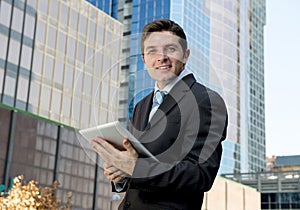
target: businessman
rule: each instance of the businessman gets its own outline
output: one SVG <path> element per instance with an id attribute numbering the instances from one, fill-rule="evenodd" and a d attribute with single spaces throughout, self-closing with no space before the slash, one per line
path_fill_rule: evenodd
<path id="1" fill-rule="evenodd" d="M 143 29 L 141 41 L 142 58 L 150 76 L 156 81 L 153 92 L 140 101 L 135 107 L 131 123 L 130 130 L 133 134 L 156 158 L 144 157 L 137 152 L 126 138 L 123 142 L 125 150 L 119 150 L 104 139 L 98 138 L 92 141 L 92 145 L 104 161 L 104 174 L 112 183 L 113 192 L 127 192 L 118 209 L 147 210 L 154 210 L 163 209 L 172 210 L 176 209 L 187 210 L 200 210 L 202 205 L 204 192 L 210 190 L 219 169 L 222 152 L 221 142 L 226 138 L 227 120 L 227 113 L 224 101 L 217 93 L 197 82 L 191 72 L 184 68 L 190 54 L 185 33 L 181 27 L 173 21 L 163 19 L 148 23 Z"/>

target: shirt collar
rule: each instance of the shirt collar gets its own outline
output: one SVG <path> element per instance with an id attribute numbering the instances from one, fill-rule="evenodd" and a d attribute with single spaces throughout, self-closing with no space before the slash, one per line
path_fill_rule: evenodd
<path id="1" fill-rule="evenodd" d="M 155 86 L 154 91 L 155 92 L 159 90 L 165 92 L 167 94 L 168 94 L 178 81 L 182 79 L 184 77 L 190 74 L 192 74 L 192 72 L 190 70 L 186 69 L 184 69 L 180 74 L 169 83 L 161 90 L 158 88 L 157 82 L 155 82 Z"/>

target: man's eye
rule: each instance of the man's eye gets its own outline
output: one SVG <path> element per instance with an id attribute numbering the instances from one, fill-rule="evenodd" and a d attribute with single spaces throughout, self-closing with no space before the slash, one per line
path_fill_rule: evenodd
<path id="1" fill-rule="evenodd" d="M 175 52 L 176 51 L 175 47 L 169 47 L 167 48 L 168 52 Z"/>
<path id="2" fill-rule="evenodd" d="M 153 50 L 149 50 L 148 49 L 147 54 L 151 54 L 149 55 L 154 54 L 156 53 L 156 50 L 152 49 Z"/>

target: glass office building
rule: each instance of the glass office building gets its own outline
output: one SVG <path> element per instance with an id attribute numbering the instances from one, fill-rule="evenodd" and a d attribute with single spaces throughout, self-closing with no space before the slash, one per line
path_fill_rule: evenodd
<path id="1" fill-rule="evenodd" d="M 139 44 L 141 31 L 145 24 L 155 19 L 168 18 L 178 22 L 185 30 L 191 52 L 187 67 L 194 72 L 199 81 L 220 93 L 225 98 L 229 114 L 228 140 L 224 142 L 224 153 L 220 173 L 231 173 L 260 171 L 265 169 L 265 140 L 264 95 L 264 57 L 263 28 L 265 24 L 265 0 L 155 0 L 145 1 L 141 0 L 123 1 L 113 1 L 114 8 L 110 15 L 117 14 L 116 18 L 124 23 L 124 39 L 125 45 L 122 49 L 123 56 L 121 70 L 127 78 L 128 98 L 122 102 L 128 102 L 129 108 L 128 116 L 132 114 L 133 106 L 153 89 L 154 83 L 149 76 L 142 61 Z"/>
<path id="2" fill-rule="evenodd" d="M 100 163 L 92 149 L 85 147 L 88 143 L 77 134 L 76 129 L 89 127 L 117 119 L 119 98 L 121 46 L 123 31 L 123 25 L 94 6 L 83 0 L 74 1 L 68 0 L 1 0 L 0 5 L 0 128 L 0 184 L 8 185 L 10 178 L 23 174 L 28 181 L 32 179 L 36 180 L 42 185 L 51 185 L 54 180 L 58 180 L 61 184 L 58 191 L 58 196 L 65 200 L 69 190 L 73 193 L 73 207 L 88 209 L 109 209 L 111 203 L 110 184 L 104 179 L 102 169 L 95 163 Z"/>

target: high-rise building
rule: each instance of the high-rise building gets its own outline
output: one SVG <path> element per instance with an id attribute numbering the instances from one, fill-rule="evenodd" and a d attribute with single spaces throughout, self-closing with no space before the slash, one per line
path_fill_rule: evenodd
<path id="1" fill-rule="evenodd" d="M 109 209 L 111 204 L 110 193 L 110 183 L 104 179 L 102 169 L 97 165 L 98 161 L 96 154 L 91 148 L 84 147 L 89 144 L 77 133 L 75 129 L 93 126 L 117 119 L 118 114 L 121 48 L 123 29 L 123 25 L 119 22 L 84 0 L 71 1 L 67 0 L 0 0 L 0 7 L 0 154 L 0 184 L 8 185 L 10 178 L 23 174 L 26 180 L 37 180 L 41 186 L 51 185 L 54 180 L 58 180 L 61 184 L 58 190 L 58 196 L 66 200 L 67 192 L 71 191 L 73 195 L 73 207 L 88 209 Z"/>
<path id="2" fill-rule="evenodd" d="M 224 97 L 229 113 L 228 137 L 224 144 L 224 153 L 220 173 L 232 173 L 260 171 L 265 169 L 265 128 L 264 95 L 264 37 L 265 13 L 265 0 L 150 0 L 146 1 L 138 0 L 108 0 L 113 7 L 108 14 L 112 15 L 124 24 L 123 57 L 121 67 L 122 76 L 125 76 L 123 94 L 128 88 L 128 95 L 124 94 L 122 102 L 123 106 L 123 119 L 127 118 L 126 101 L 129 107 L 128 115 L 130 116 L 135 103 L 141 99 L 153 89 L 154 82 L 148 75 L 141 58 L 141 53 L 139 48 L 140 34 L 145 24 L 156 19 L 166 18 L 174 20 L 182 26 L 186 32 L 191 54 L 187 67 L 195 73 L 199 81 L 217 91 Z"/>

